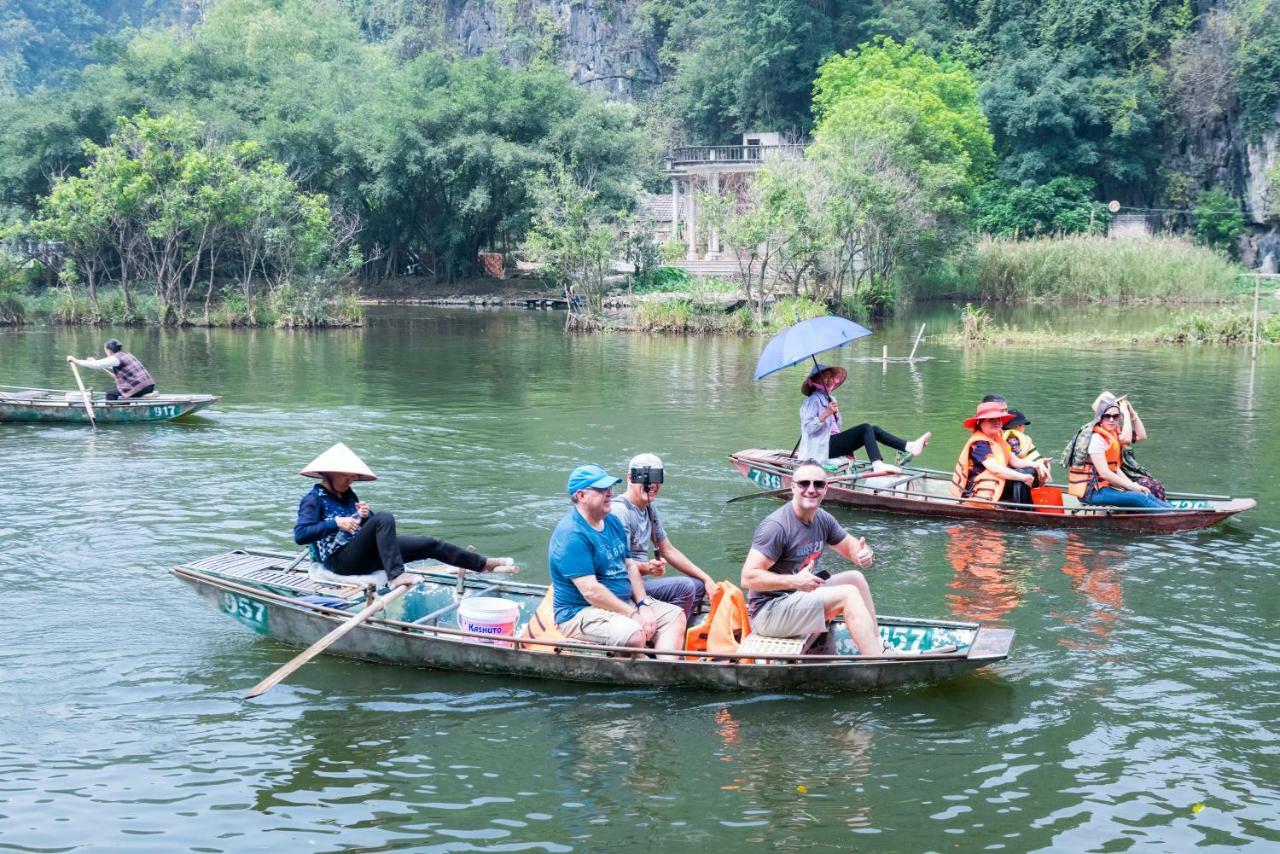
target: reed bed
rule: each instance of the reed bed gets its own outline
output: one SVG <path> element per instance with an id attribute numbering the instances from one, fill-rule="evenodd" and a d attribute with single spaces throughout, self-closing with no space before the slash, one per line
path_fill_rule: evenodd
<path id="1" fill-rule="evenodd" d="M 1096 235 L 1052 236 L 1022 241 L 984 237 L 976 247 L 975 297 L 1002 301 L 1119 302 L 1147 301 L 1200 303 L 1230 301 L 1236 289 L 1241 268 L 1211 250 L 1174 237 L 1155 237 L 1143 239 L 1114 239 Z"/>
<path id="2" fill-rule="evenodd" d="M 955 331 L 931 337 L 933 341 L 954 346 L 1024 349 L 1091 348 L 1172 345 L 1250 346 L 1253 339 L 1253 321 L 1251 312 L 1234 309 L 1222 309 L 1185 314 L 1151 330 L 1058 333 L 1049 324 L 1039 324 L 1029 329 L 994 322 L 982 308 L 966 305 L 961 313 L 961 327 Z M 1280 345 L 1280 315 L 1268 314 L 1259 317 L 1258 336 L 1261 345 Z"/>

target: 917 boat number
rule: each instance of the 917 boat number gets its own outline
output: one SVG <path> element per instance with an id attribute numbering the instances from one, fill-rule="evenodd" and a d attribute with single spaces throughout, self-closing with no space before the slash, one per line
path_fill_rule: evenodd
<path id="1" fill-rule="evenodd" d="M 262 603 L 242 597 L 230 592 L 224 592 L 222 598 L 222 610 L 242 623 L 259 633 L 267 633 L 267 610 Z"/>
<path id="2" fill-rule="evenodd" d="M 747 474 L 748 479 L 763 489 L 770 490 L 777 490 L 783 488 L 783 482 L 781 476 L 751 468 Z"/>
<path id="3" fill-rule="evenodd" d="M 163 418 L 176 417 L 180 412 L 180 408 L 176 405 L 165 405 L 161 406 L 155 406 L 151 407 L 151 416 L 158 418 Z"/>

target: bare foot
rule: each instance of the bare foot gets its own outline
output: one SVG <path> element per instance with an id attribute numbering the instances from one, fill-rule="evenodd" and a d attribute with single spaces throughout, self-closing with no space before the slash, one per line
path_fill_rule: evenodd
<path id="1" fill-rule="evenodd" d="M 493 571 L 501 568 L 508 572 L 514 572 L 518 571 L 514 563 L 514 559 L 510 557 L 495 557 L 493 558 L 487 558 L 484 566 L 482 570 L 486 572 Z"/>
<path id="2" fill-rule="evenodd" d="M 874 474 L 896 474 L 902 471 L 899 467 L 878 460 L 871 463 L 871 469 Z"/>

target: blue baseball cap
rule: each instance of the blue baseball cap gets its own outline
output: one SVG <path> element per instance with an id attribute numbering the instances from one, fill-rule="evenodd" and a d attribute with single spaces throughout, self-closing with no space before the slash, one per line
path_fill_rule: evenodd
<path id="1" fill-rule="evenodd" d="M 570 496 L 581 490 L 591 488 L 602 489 L 612 487 L 621 482 L 621 478 L 609 476 L 599 465 L 583 465 L 574 469 L 567 480 L 567 491 Z"/>

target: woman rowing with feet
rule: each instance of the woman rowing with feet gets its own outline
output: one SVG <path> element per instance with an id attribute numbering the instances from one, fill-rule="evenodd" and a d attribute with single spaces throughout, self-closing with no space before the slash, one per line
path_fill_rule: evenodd
<path id="1" fill-rule="evenodd" d="M 300 474 L 321 480 L 301 501 L 294 531 L 295 543 L 310 546 L 312 559 L 337 576 L 367 575 L 382 571 L 392 586 L 417 584 L 423 578 L 405 571 L 405 563 L 433 557 L 447 565 L 475 571 L 487 571 L 515 564 L 510 557 L 492 558 L 431 537 L 398 534 L 394 516 L 388 512 L 372 513 L 368 505 L 360 500 L 350 486 L 357 481 L 373 481 L 379 479 L 360 458 L 343 443 L 337 443 L 310 463 Z"/>
<path id="2" fill-rule="evenodd" d="M 870 423 L 863 423 L 842 431 L 839 407 L 832 394 L 848 377 L 845 368 L 816 364 L 802 385 L 802 393 L 806 399 L 799 410 L 802 435 L 796 459 L 816 459 L 822 461 L 837 457 L 851 457 L 860 447 L 865 450 L 875 473 L 892 473 L 901 471 L 897 467 L 883 462 L 878 443 L 912 456 L 921 455 L 932 435 L 928 431 L 913 441 L 905 441 Z"/>

